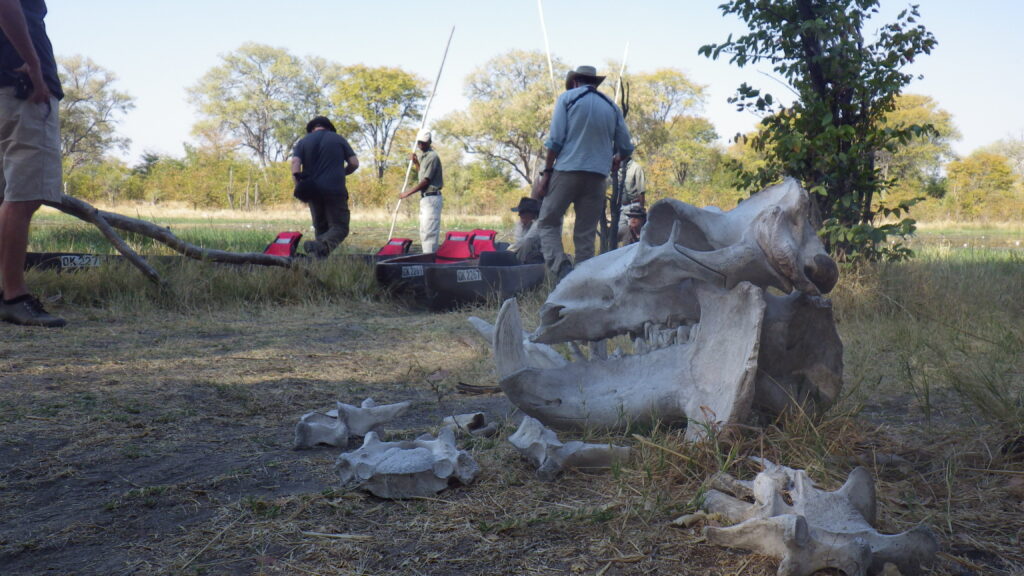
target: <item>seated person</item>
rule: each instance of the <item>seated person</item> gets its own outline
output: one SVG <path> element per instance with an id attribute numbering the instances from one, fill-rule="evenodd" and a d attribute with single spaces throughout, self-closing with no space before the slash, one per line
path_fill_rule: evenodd
<path id="1" fill-rule="evenodd" d="M 516 253 L 520 263 L 524 264 L 545 263 L 541 250 L 539 232 L 535 222 L 540 212 L 540 201 L 527 197 L 523 197 L 517 206 L 510 210 L 519 214 L 519 222 L 516 227 L 514 235 L 514 241 L 509 250 Z"/>
<path id="2" fill-rule="evenodd" d="M 619 229 L 619 236 L 620 244 L 624 246 L 639 241 L 641 230 L 646 222 L 647 216 L 646 211 L 642 208 L 633 208 L 625 212 L 625 216 L 627 219 L 627 226 L 623 229 Z"/>

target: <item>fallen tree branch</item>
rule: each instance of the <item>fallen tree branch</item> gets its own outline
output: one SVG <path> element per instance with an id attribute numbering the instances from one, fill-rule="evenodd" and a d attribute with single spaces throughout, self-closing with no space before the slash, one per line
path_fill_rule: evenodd
<path id="1" fill-rule="evenodd" d="M 85 202 L 71 196 L 63 195 L 60 203 L 48 202 L 44 203 L 58 210 L 96 225 L 114 247 L 151 280 L 159 284 L 161 281 L 157 272 L 145 260 L 127 245 L 113 229 L 114 228 L 131 232 L 153 239 L 190 258 L 204 261 L 237 264 L 248 264 L 284 267 L 292 267 L 292 258 L 258 253 L 240 253 L 202 248 L 181 240 L 166 228 L 158 226 L 150 222 L 100 210 Z"/>
<path id="2" fill-rule="evenodd" d="M 145 276 L 158 285 L 162 284 L 162 280 L 154 268 L 142 257 L 133 250 L 114 230 L 107 220 L 101 215 L 100 211 L 85 202 L 63 194 L 61 204 L 47 202 L 45 204 L 94 224 L 114 247 L 120 253 L 131 263 L 143 272 Z"/>

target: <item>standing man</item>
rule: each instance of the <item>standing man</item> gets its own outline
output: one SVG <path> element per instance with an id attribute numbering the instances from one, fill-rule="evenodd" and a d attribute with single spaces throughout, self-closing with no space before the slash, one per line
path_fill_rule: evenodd
<path id="1" fill-rule="evenodd" d="M 443 171 L 441 162 L 438 155 L 432 148 L 432 136 L 429 130 L 421 130 L 417 135 L 417 151 L 413 153 L 411 159 L 418 172 L 418 183 L 404 192 L 399 192 L 399 198 L 403 199 L 417 192 L 421 193 L 420 206 L 420 217 L 419 224 L 420 228 L 421 248 L 423 253 L 436 252 L 439 242 L 441 215 L 443 200 L 441 193 L 443 186 Z"/>
<path id="2" fill-rule="evenodd" d="M 350 214 L 346 184 L 346 176 L 356 171 L 359 166 L 358 158 L 347 140 L 336 133 L 335 126 L 325 116 L 317 116 L 307 123 L 306 129 L 307 135 L 297 142 L 293 150 L 290 166 L 295 181 L 315 184 L 315 194 L 308 202 L 316 238 L 303 244 L 305 252 L 314 258 L 325 258 L 349 235 Z"/>
<path id="3" fill-rule="evenodd" d="M 13 324 L 62 328 L 67 323 L 64 319 L 47 313 L 37 298 L 30 294 L 25 282 L 24 269 L 31 219 L 43 201 L 60 202 L 62 175 L 58 113 L 59 101 L 63 96 L 51 43 L 46 33 L 44 20 L 47 10 L 44 0 L 0 0 L 0 152 L 0 283 L 0 319 Z"/>
<path id="4" fill-rule="evenodd" d="M 540 245 L 540 240 L 536 220 L 540 213 L 541 203 L 533 198 L 523 197 L 517 206 L 510 210 L 519 214 L 519 221 L 515 230 L 513 244 L 509 246 L 509 251 L 516 253 L 518 261 L 523 264 L 530 264 L 545 263 Z"/>
<path id="5" fill-rule="evenodd" d="M 642 167 L 633 157 L 622 159 L 619 169 L 620 213 L 618 229 L 620 244 L 624 245 L 628 243 L 629 234 L 627 230 L 630 225 L 627 214 L 631 212 L 636 213 L 645 212 L 645 203 L 646 178 Z"/>
<path id="6" fill-rule="evenodd" d="M 544 199 L 538 221 L 542 249 L 548 269 L 560 280 L 573 269 L 573 265 L 564 252 L 561 239 L 563 219 L 569 205 L 573 204 L 575 213 L 574 244 L 577 264 L 591 258 L 595 251 L 595 239 L 599 221 L 604 211 L 606 181 L 610 170 L 617 168 L 621 158 L 631 156 L 634 148 L 621 111 L 608 97 L 598 91 L 597 86 L 605 79 L 591 66 L 581 66 L 567 74 L 565 91 L 557 100 L 545 146 L 547 150 L 545 166 L 533 194 L 534 199 Z"/>

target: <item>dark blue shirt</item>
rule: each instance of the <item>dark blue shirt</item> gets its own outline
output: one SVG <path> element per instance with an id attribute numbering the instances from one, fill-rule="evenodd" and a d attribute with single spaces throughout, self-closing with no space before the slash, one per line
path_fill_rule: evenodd
<path id="1" fill-rule="evenodd" d="M 313 180 L 321 191 L 329 193 L 342 192 L 347 192 L 345 182 L 347 158 L 355 156 L 355 153 L 345 138 L 329 130 L 317 130 L 304 137 L 295 145 L 292 155 L 300 159 L 303 173 Z"/>
<path id="2" fill-rule="evenodd" d="M 45 29 L 44 19 L 47 13 L 47 8 L 44 0 L 20 0 L 25 17 L 28 30 L 39 59 L 43 76 L 50 91 L 58 100 L 64 97 L 57 70 L 57 66 L 52 46 Z M 24 64 L 23 60 L 5 35 L 0 32 L 0 70 L 8 72 L 18 68 Z"/>

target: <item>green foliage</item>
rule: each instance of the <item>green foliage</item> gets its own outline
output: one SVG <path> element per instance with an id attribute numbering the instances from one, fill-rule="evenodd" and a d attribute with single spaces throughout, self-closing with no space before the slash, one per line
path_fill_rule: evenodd
<path id="1" fill-rule="evenodd" d="M 876 159 L 882 178 L 895 181 L 885 194 L 887 201 L 896 201 L 930 197 L 940 198 L 946 193 L 946 183 L 943 174 L 943 166 L 955 157 L 951 142 L 960 138 L 949 112 L 939 108 L 937 103 L 930 97 L 916 94 L 901 94 L 896 98 L 895 109 L 888 113 L 881 124 L 885 127 L 931 126 L 932 130 L 923 131 L 892 151 L 884 150 L 878 152 Z"/>
<path id="2" fill-rule="evenodd" d="M 118 76 L 85 57 L 77 55 L 58 58 L 58 71 L 65 94 L 59 105 L 61 144 L 65 175 L 71 177 L 80 166 L 100 163 L 109 151 L 127 149 L 130 140 L 116 134 L 116 126 L 120 116 L 135 108 L 132 96 L 113 88 Z"/>
<path id="3" fill-rule="evenodd" d="M 744 36 L 701 47 L 700 53 L 716 60 L 722 53 L 731 54 L 729 61 L 741 67 L 767 60 L 798 96 L 796 102 L 784 107 L 772 95 L 743 83 L 734 99 L 738 106 L 764 115 L 759 132 L 750 140 L 753 148 L 764 155 L 764 166 L 740 174 L 743 185 L 760 189 L 786 174 L 798 178 L 816 197 L 824 221 L 823 238 L 838 258 L 882 258 L 889 255 L 879 241 L 893 232 L 913 231 L 913 221 L 906 219 L 894 228 L 877 227 L 882 236 L 864 231 L 875 227 L 878 197 L 893 183 L 879 172 L 875 159 L 880 151 L 894 152 L 898 147 L 935 130 L 930 126 L 883 126 L 884 117 L 895 109 L 897 96 L 913 77 L 902 70 L 920 54 L 929 54 L 936 44 L 934 36 L 916 21 L 919 16 L 916 5 L 900 13 L 895 22 L 881 26 L 874 42 L 867 42 L 861 32 L 867 20 L 878 11 L 878 0 L 846 0 L 824 3 L 802 0 L 769 3 L 759 0 L 733 0 L 721 6 L 723 14 L 740 16 L 752 30 Z M 890 213 L 902 217 L 902 207 Z"/>
<path id="4" fill-rule="evenodd" d="M 335 118 L 344 118 L 351 126 L 350 130 L 338 130 L 343 133 L 353 133 L 353 145 L 368 153 L 378 180 L 382 180 L 387 169 L 396 159 L 392 154 L 392 148 L 403 121 L 418 122 L 422 116 L 422 102 L 426 96 L 425 89 L 426 81 L 399 68 L 387 67 L 370 68 L 364 65 L 356 65 L 345 68 L 340 79 L 331 86 L 330 96 Z M 405 154 L 398 154 L 397 163 L 401 164 Z M 399 153 L 406 151 L 401 145 Z"/>
<path id="5" fill-rule="evenodd" d="M 947 166 L 948 178 L 948 190 L 944 204 L 955 218 L 974 219 L 985 213 L 994 213 L 1003 218 L 1020 219 L 1023 215 L 1021 209 L 1021 196 L 1015 186 L 1018 180 L 1008 158 L 997 153 L 982 151 L 976 151 L 965 159 L 952 162 Z"/>
<path id="6" fill-rule="evenodd" d="M 247 42 L 236 51 L 222 56 L 222 64 L 210 70 L 194 85 L 188 89 L 189 98 L 204 118 L 193 131 L 209 141 L 222 142 L 225 137 L 234 139 L 257 158 L 261 166 L 286 159 L 294 142 L 304 131 L 305 124 L 316 112 L 327 108 L 318 80 L 324 75 L 307 75 L 303 61 L 283 49 Z M 322 62 L 314 59 L 309 66 L 319 70 Z"/>
<path id="7" fill-rule="evenodd" d="M 517 175 L 528 183 L 532 183 L 537 161 L 544 152 L 543 143 L 549 127 L 554 101 L 558 94 L 553 92 L 545 53 L 537 51 L 530 52 L 515 50 L 490 60 L 470 74 L 465 81 L 465 94 L 469 101 L 468 110 L 454 112 L 434 123 L 436 131 L 461 143 L 468 153 L 476 155 Z M 563 78 L 568 67 L 558 59 L 552 59 L 556 78 Z"/>

